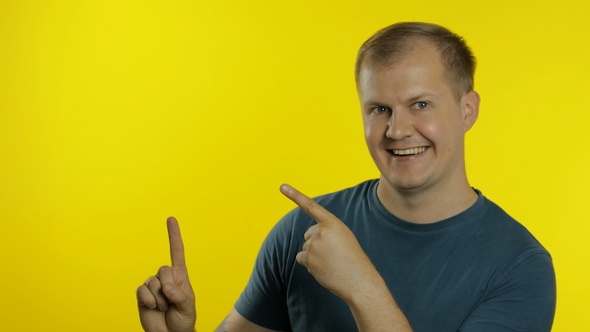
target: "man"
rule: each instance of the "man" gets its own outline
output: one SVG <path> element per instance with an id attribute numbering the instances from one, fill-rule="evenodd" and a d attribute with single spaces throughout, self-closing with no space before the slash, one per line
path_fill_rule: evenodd
<path id="1" fill-rule="evenodd" d="M 233 309 L 217 330 L 224 331 L 550 331 L 555 309 L 555 279 L 550 255 L 528 231 L 468 183 L 464 162 L 464 134 L 475 124 L 479 109 L 479 96 L 473 89 L 475 59 L 461 38 L 440 26 L 422 23 L 399 23 L 379 31 L 361 47 L 356 64 L 356 84 L 362 108 L 366 144 L 381 174 L 380 178 L 312 200 L 288 185 L 281 186 L 281 192 L 299 205 L 276 225 L 263 244 L 250 281 Z M 193 293 L 184 264 L 184 254 L 177 222 L 172 217 L 168 221 L 173 266 L 162 268 L 137 289 L 141 322 L 146 331 L 192 331 L 196 320 Z"/>

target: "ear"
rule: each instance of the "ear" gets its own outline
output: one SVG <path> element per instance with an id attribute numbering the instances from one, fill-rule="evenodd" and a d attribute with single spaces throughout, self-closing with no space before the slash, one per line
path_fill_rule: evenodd
<path id="1" fill-rule="evenodd" d="M 462 104 L 463 112 L 463 124 L 464 132 L 466 132 L 472 128 L 478 118 L 479 112 L 480 97 L 478 93 L 472 90 L 464 95 Z"/>

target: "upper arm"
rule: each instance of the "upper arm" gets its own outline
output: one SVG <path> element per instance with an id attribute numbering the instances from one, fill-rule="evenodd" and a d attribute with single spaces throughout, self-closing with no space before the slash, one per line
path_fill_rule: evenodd
<path id="1" fill-rule="evenodd" d="M 271 231 L 264 241 L 257 257 L 254 268 L 249 281 L 244 290 L 234 305 L 235 312 L 230 315 L 235 318 L 238 312 L 241 318 L 267 328 L 282 331 L 291 331 L 291 324 L 287 302 L 287 292 L 289 277 L 295 264 L 295 257 L 301 245 L 293 244 L 292 237 L 292 212 L 281 220 Z"/>
<path id="2" fill-rule="evenodd" d="M 279 332 L 279 331 L 266 328 L 251 322 L 244 317 L 233 307 L 231 311 L 228 315 L 215 331 L 216 332 Z"/>
<path id="3" fill-rule="evenodd" d="M 523 260 L 508 274 L 503 282 L 495 287 L 477 307 L 471 313 L 458 331 L 550 331 L 554 316 L 556 300 L 556 292 L 555 277 L 551 257 L 546 254 L 535 254 Z"/>

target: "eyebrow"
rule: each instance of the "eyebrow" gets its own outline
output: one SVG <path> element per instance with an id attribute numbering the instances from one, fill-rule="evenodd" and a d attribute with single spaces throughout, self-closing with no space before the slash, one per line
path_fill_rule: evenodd
<path id="1" fill-rule="evenodd" d="M 436 94 L 427 92 L 422 92 L 415 94 L 411 97 L 407 98 L 405 101 L 409 103 L 413 103 L 425 99 L 436 99 L 440 98 Z M 375 99 L 371 99 L 367 101 L 362 103 L 363 106 L 386 106 L 390 103 L 382 102 L 381 102 Z"/>
<path id="2" fill-rule="evenodd" d="M 435 94 L 426 92 L 422 92 L 422 93 L 415 94 L 414 96 L 406 100 L 411 103 L 419 101 L 423 99 L 433 98 L 437 99 L 439 97 Z"/>

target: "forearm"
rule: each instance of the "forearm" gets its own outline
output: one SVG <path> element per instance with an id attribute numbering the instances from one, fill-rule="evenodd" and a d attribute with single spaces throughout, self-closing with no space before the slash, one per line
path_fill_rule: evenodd
<path id="1" fill-rule="evenodd" d="M 370 288 L 361 292 L 359 291 L 351 300 L 347 301 L 351 310 L 360 332 L 371 332 L 375 331 L 384 332 L 405 332 L 412 331 L 410 324 L 381 278 L 376 284 L 372 284 Z"/>
<path id="2" fill-rule="evenodd" d="M 253 332 L 278 332 L 273 330 L 262 327 L 249 321 L 244 317 L 234 308 L 233 308 L 229 314 L 224 320 L 217 328 L 214 332 L 238 332 L 242 331 Z"/>

